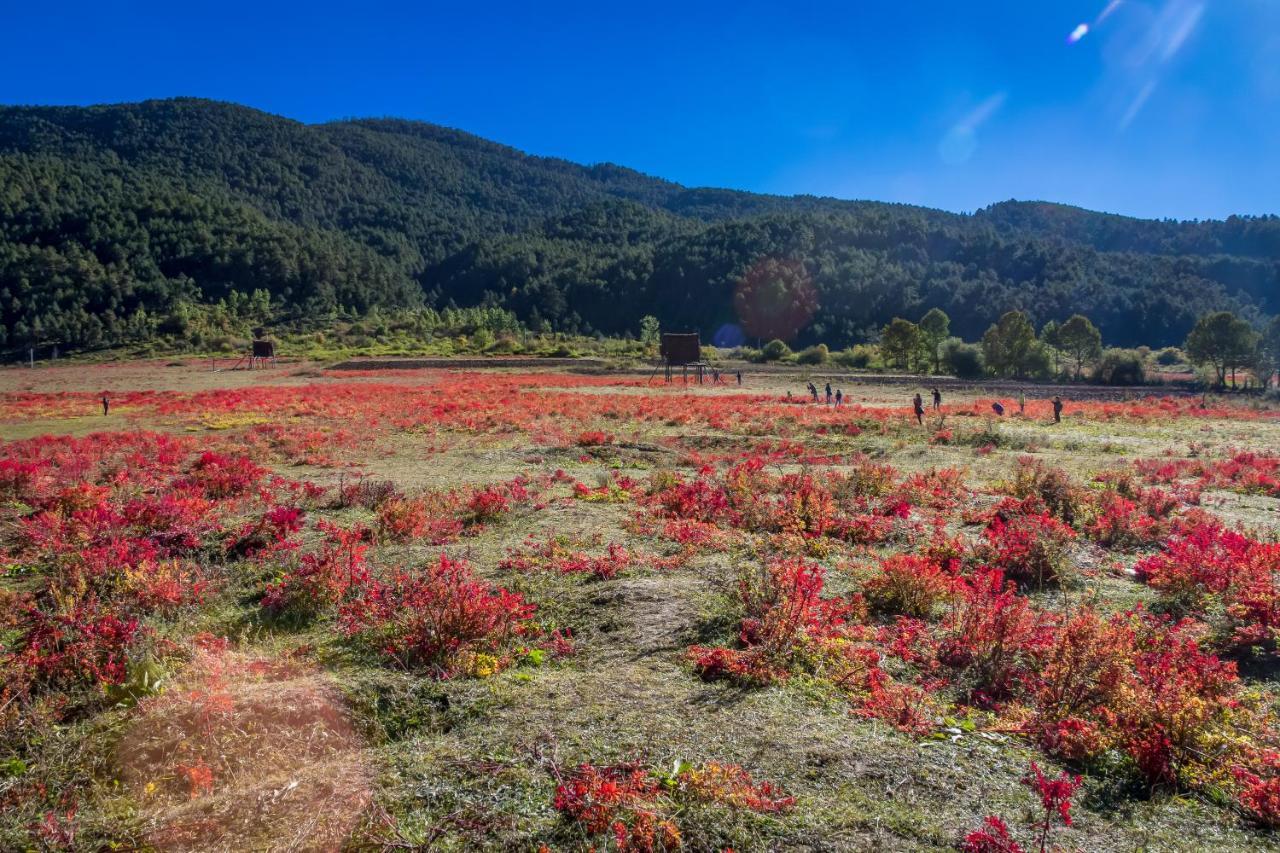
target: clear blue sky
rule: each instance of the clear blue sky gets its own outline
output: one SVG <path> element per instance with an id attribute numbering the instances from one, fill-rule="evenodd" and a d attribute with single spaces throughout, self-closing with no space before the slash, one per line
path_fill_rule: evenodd
<path id="1" fill-rule="evenodd" d="M 1044 199 L 1141 216 L 1201 218 L 1240 213 L 1280 213 L 1280 0 L 1006 0 L 845 0 L 807 3 L 705 2 L 590 3 L 378 2 L 80 2 L 8 2 L 0 18 L 0 104 L 84 104 L 189 95 L 235 101 L 309 122 L 352 116 L 396 115 L 451 125 L 535 153 L 587 162 L 612 161 L 687 184 L 908 202 L 967 211 L 1007 198 Z"/>

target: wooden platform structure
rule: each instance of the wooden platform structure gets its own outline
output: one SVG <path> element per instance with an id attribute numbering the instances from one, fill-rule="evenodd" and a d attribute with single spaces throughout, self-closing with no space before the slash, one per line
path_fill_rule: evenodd
<path id="1" fill-rule="evenodd" d="M 699 332 L 690 333 L 662 333 L 659 350 L 660 361 L 650 376 L 650 383 L 659 370 L 664 371 L 664 379 L 667 384 L 672 382 L 675 368 L 680 368 L 683 381 L 686 385 L 689 380 L 689 373 L 691 368 L 698 384 L 704 384 L 706 374 L 709 370 L 713 371 L 715 383 L 721 381 L 719 375 L 701 356 Z"/>
<path id="2" fill-rule="evenodd" d="M 277 361 L 274 341 L 263 339 L 254 339 L 251 344 L 250 351 L 243 356 L 229 369 L 233 370 L 246 369 L 250 370 L 276 366 Z"/>

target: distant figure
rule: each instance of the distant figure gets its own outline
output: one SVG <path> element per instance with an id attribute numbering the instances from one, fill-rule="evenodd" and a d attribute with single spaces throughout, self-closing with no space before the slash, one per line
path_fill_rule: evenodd
<path id="1" fill-rule="evenodd" d="M 787 390 L 786 398 L 787 402 L 792 402 L 793 398 L 793 397 L 792 393 L 790 389 Z"/>
<path id="2" fill-rule="evenodd" d="M 833 393 L 832 388 L 829 382 L 827 382 L 825 388 L 826 403 L 829 405 L 832 403 L 833 397 Z"/>
<path id="3" fill-rule="evenodd" d="M 933 409 L 936 411 L 940 410 L 942 398 L 940 391 L 937 387 L 932 388 Z"/>
<path id="4" fill-rule="evenodd" d="M 836 407 L 840 407 L 842 403 L 843 399 L 843 394 L 841 389 L 837 389 L 835 393 L 835 403 Z"/>
<path id="5" fill-rule="evenodd" d="M 997 401 L 992 403 L 992 409 L 997 416 L 1003 417 L 1005 411 L 1004 406 L 999 402 Z"/>
<path id="6" fill-rule="evenodd" d="M 1021 390 L 1018 397 L 1019 413 L 1022 416 L 1025 412 L 1025 395 Z"/>
<path id="7" fill-rule="evenodd" d="M 107 416 L 109 413 L 109 397 L 105 394 L 101 397 L 101 401 L 103 412 L 103 416 Z"/>
<path id="8" fill-rule="evenodd" d="M 817 388 L 815 384 L 811 382 L 807 382 L 807 387 L 811 394 L 813 402 L 819 402 L 819 393 Z"/>
<path id="9" fill-rule="evenodd" d="M 1063 403 L 1060 396 L 1055 396 L 1052 402 L 1054 418 L 1055 423 L 1061 423 L 1061 414 L 1063 407 Z"/>
<path id="10" fill-rule="evenodd" d="M 913 399 L 913 405 L 914 413 L 917 419 L 918 425 L 923 425 L 923 416 L 925 411 L 923 401 L 921 395 L 917 392 Z"/>
<path id="11" fill-rule="evenodd" d="M 737 385 L 740 386 L 742 385 L 742 373 L 739 369 L 736 373 L 736 377 Z"/>

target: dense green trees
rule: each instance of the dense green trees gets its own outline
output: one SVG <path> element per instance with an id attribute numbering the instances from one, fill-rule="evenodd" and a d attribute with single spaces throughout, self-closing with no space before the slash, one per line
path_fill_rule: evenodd
<path id="1" fill-rule="evenodd" d="M 1072 364 L 1074 377 L 1079 379 L 1085 367 L 1098 361 L 1102 355 L 1102 335 L 1089 319 L 1079 314 L 1075 314 L 1066 321 L 1057 327 L 1049 343 L 1066 354 Z"/>
<path id="2" fill-rule="evenodd" d="M 920 329 L 916 324 L 896 316 L 881 332 L 880 346 L 882 356 L 887 364 L 902 370 L 910 370 L 919 361 L 923 337 Z"/>
<path id="3" fill-rule="evenodd" d="M 950 335 L 950 317 L 943 311 L 936 307 L 930 309 L 921 319 L 919 324 L 922 340 L 922 345 L 926 352 L 926 358 L 936 373 L 940 368 L 939 345 Z"/>
<path id="4" fill-rule="evenodd" d="M 609 164 L 589 167 L 524 154 L 459 132 L 414 122 L 368 120 L 309 126 L 232 105 L 181 99 L 92 108 L 0 108 L 0 348 L 53 339 L 81 347 L 116 344 L 181 329 L 195 308 L 257 291 L 267 294 L 271 318 L 323 325 L 327 317 L 420 306 L 489 306 L 511 311 L 534 330 L 635 335 L 639 317 L 652 314 L 665 328 L 702 330 L 706 341 L 730 325 L 762 339 L 778 336 L 796 348 L 823 342 L 837 349 L 870 339 L 894 317 L 921 317 L 922 349 L 931 363 L 948 334 L 977 339 L 996 316 L 1018 309 L 1037 324 L 1079 312 L 1113 345 L 1179 344 L 1202 314 L 1229 309 L 1251 323 L 1280 309 L 1280 218 L 1236 216 L 1223 222 L 1150 222 L 1037 203 L 1002 203 L 970 216 L 899 205 L 686 188 Z M 1032 347 L 1018 370 L 1031 371 L 1044 353 Z"/>
<path id="5" fill-rule="evenodd" d="M 1205 315 L 1198 321 L 1186 340 L 1184 348 L 1194 363 L 1210 367 L 1215 371 L 1218 385 L 1223 387 L 1229 374 L 1232 386 L 1236 386 L 1236 371 L 1254 365 L 1260 336 L 1251 325 L 1230 312 L 1222 311 Z"/>
<path id="6" fill-rule="evenodd" d="M 1262 336 L 1258 349 L 1258 354 L 1255 372 L 1263 386 L 1269 385 L 1271 380 L 1280 368 L 1280 315 L 1272 319 Z"/>
<path id="7" fill-rule="evenodd" d="M 988 369 L 998 376 L 1017 377 L 1027 377 L 1031 371 L 1033 354 L 1037 341 L 1035 332 L 1025 312 L 1015 310 L 1003 314 L 996 323 L 990 326 L 982 338 L 982 347 L 985 363 Z"/>

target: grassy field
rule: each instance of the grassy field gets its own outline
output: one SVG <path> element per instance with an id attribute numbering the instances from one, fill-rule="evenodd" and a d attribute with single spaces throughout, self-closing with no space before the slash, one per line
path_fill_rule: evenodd
<path id="1" fill-rule="evenodd" d="M 945 386 L 942 409 L 915 420 L 909 386 L 845 377 L 843 407 L 810 402 L 803 372 L 747 373 L 743 386 L 649 385 L 644 374 L 506 371 L 330 371 L 309 362 L 266 371 L 210 371 L 207 362 L 151 362 L 0 370 L 0 669 L 0 848 L 7 849 L 780 849 L 952 849 L 996 815 L 1024 850 L 1040 849 L 1045 811 L 1027 773 L 1080 775 L 1067 824 L 1050 814 L 1048 845 L 1077 850 L 1279 849 L 1280 785 L 1273 623 L 1279 629 L 1280 410 L 1231 400 L 1067 396 L 1060 424 L 1040 389 L 999 389 L 1006 415 L 994 415 L 990 389 Z"/>

